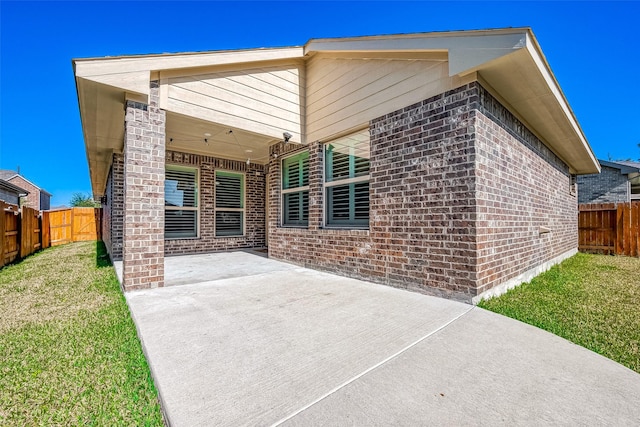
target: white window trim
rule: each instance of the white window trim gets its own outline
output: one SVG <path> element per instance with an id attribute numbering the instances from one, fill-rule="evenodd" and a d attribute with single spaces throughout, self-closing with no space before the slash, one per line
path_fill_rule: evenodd
<path id="1" fill-rule="evenodd" d="M 578 189 L 577 176 L 576 174 L 570 174 L 569 178 L 570 178 L 569 194 L 572 196 L 576 196 L 577 194 Z"/>
<path id="2" fill-rule="evenodd" d="M 218 239 L 233 238 L 246 237 L 246 173 L 238 171 L 223 169 L 216 169 L 214 172 L 214 193 L 213 197 L 214 205 L 213 211 L 214 228 L 213 232 L 214 234 L 214 238 Z M 216 204 L 216 194 L 217 190 L 215 182 L 216 182 L 218 172 L 234 174 L 242 176 L 242 202 L 243 208 L 218 208 Z M 217 236 L 217 224 L 216 215 L 218 211 L 225 212 L 242 212 L 242 234 L 225 236 Z"/>
<path id="3" fill-rule="evenodd" d="M 308 152 L 308 150 L 301 150 L 289 153 L 281 159 L 280 166 L 280 188 L 281 192 L 280 199 L 280 226 L 287 228 L 309 228 L 308 222 L 307 225 L 285 225 L 284 212 L 284 195 L 287 194 L 296 193 L 306 191 L 310 191 L 310 185 L 305 186 L 286 189 L 283 188 L 284 174 L 283 176 L 284 166 L 284 161 L 289 158 L 297 156 L 305 152 Z"/>
<path id="4" fill-rule="evenodd" d="M 171 169 L 195 171 L 196 175 L 196 207 L 181 207 L 165 206 L 165 210 L 184 210 L 195 211 L 197 212 L 196 219 L 196 237 L 167 237 L 163 227 L 163 233 L 165 236 L 164 240 L 178 240 L 199 239 L 201 230 L 201 214 L 200 205 L 201 207 L 200 198 L 201 193 L 200 180 L 200 168 L 196 166 L 183 165 L 181 164 L 165 163 L 165 172 L 167 168 Z M 165 174 L 165 181 L 166 179 L 166 172 Z M 165 196 L 163 192 L 163 199 Z"/>
<path id="5" fill-rule="evenodd" d="M 322 154 L 321 177 L 323 185 L 322 186 L 322 202 L 323 206 L 322 213 L 322 228 L 341 230 L 369 230 L 370 228 L 371 217 L 369 217 L 369 223 L 365 226 L 349 225 L 341 226 L 327 223 L 328 215 L 328 208 L 327 203 L 328 199 L 327 194 L 327 189 L 334 186 L 355 183 L 366 182 L 370 182 L 370 173 L 365 176 L 335 180 L 328 182 L 326 180 L 326 152 L 325 147 L 333 141 L 357 132 L 367 129 L 366 127 L 359 130 L 341 135 L 322 143 Z M 370 146 L 369 147 L 371 150 L 371 135 L 369 141 Z"/>

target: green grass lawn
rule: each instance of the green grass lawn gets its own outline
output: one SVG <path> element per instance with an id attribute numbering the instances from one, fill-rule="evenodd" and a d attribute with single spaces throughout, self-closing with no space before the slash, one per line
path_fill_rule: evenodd
<path id="1" fill-rule="evenodd" d="M 109 262 L 102 243 L 82 242 L 46 249 L 0 271 L 0 426 L 47 425 L 163 425 L 156 391 L 124 298 L 120 290 L 114 270 Z"/>
<path id="2" fill-rule="evenodd" d="M 497 298 L 481 302 L 479 306 L 541 328 L 616 361 L 640 373 L 640 259 L 636 258 L 584 254 L 580 253 L 556 266 L 547 272 Z"/>

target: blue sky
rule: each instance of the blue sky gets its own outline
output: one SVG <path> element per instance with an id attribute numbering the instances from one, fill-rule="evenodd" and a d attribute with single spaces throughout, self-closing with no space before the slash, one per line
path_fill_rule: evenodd
<path id="1" fill-rule="evenodd" d="M 597 157 L 605 159 L 640 158 L 640 108 L 636 79 L 640 63 L 640 45 L 637 34 L 640 3 L 636 2 L 319 2 L 180 2 L 158 1 L 15 2 L 0 0 L 0 169 L 14 169 L 19 165 L 24 175 L 53 194 L 52 206 L 67 204 L 73 192 L 91 192 L 71 62 L 72 58 L 134 54 L 299 45 L 312 38 L 528 26 L 532 28 L 552 69 Z"/>

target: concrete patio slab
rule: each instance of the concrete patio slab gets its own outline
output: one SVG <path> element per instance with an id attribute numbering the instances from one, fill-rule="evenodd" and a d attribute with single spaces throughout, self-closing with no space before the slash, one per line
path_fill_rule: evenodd
<path id="1" fill-rule="evenodd" d="M 640 375 L 598 355 L 538 329 L 468 305 L 306 269 L 241 252 L 209 255 L 207 264 L 181 256 L 165 260 L 185 260 L 194 284 L 126 293 L 169 422 L 174 426 L 295 424 L 300 425 L 535 424 L 543 423 L 574 424 L 590 420 L 600 423 L 632 424 L 640 419 Z M 167 263 L 167 276 L 177 273 Z M 208 272 L 203 265 L 218 266 Z"/>
<path id="2" fill-rule="evenodd" d="M 275 263 L 264 256 L 253 251 L 235 251 L 210 254 L 203 254 L 165 257 L 164 261 L 165 269 L 165 286 L 200 283 L 208 281 L 234 277 L 240 277 L 278 270 L 289 270 L 296 267 L 285 263 Z M 114 265 L 118 279 L 122 284 L 122 261 L 114 261 Z"/>
<path id="3" fill-rule="evenodd" d="M 323 425 L 364 425 L 368 426 L 411 425 L 568 425 L 601 425 L 632 426 L 640 423 L 640 375 L 608 359 L 542 330 L 476 307 L 469 313 L 387 363 L 288 419 L 282 425 L 300 426 Z"/>

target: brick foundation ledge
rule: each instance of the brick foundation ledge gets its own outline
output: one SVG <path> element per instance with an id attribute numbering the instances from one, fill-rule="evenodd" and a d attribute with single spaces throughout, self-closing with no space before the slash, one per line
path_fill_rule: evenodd
<path id="1" fill-rule="evenodd" d="M 521 274 L 478 295 L 472 298 L 472 304 L 477 305 L 480 301 L 503 295 L 509 290 L 514 288 L 522 284 L 530 281 L 535 277 L 542 273 L 547 271 L 555 265 L 560 263 L 578 253 L 577 248 L 574 248 L 556 257 L 533 268 L 528 270 Z"/>

